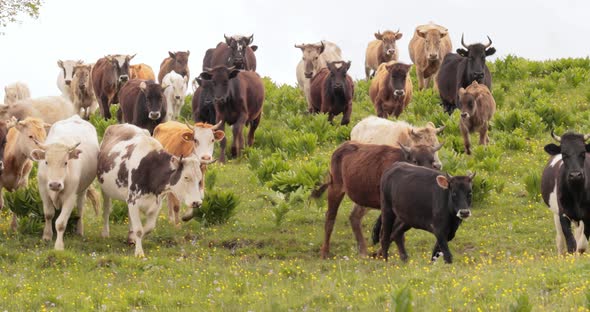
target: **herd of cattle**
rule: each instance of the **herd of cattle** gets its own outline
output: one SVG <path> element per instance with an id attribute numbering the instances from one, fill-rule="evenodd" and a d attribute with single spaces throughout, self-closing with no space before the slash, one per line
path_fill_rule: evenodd
<path id="1" fill-rule="evenodd" d="M 56 249 L 64 249 L 63 235 L 70 215 L 76 206 L 80 216 L 76 232 L 83 234 L 83 207 L 87 197 L 98 212 L 99 195 L 91 186 L 96 177 L 102 189 L 104 222 L 102 236 L 108 237 L 111 198 L 127 202 L 130 222 L 128 241 L 135 244 L 135 256 L 143 256 L 142 238 L 154 228 L 163 198 L 167 195 L 170 221 L 177 223 L 190 220 L 204 198 L 204 178 L 207 165 L 213 162 L 214 142 L 221 142 L 220 161 L 225 162 L 225 123 L 232 125 L 233 137 L 231 155 L 236 158 L 244 147 L 243 127 L 249 125 L 248 146 L 253 144 L 255 132 L 260 123 L 265 93 L 263 82 L 257 72 L 253 36 L 224 36 L 225 41 L 206 51 L 201 72 L 193 81 L 192 114 L 194 125 L 178 121 L 190 80 L 189 51 L 172 52 L 162 61 L 157 78 L 148 64 L 129 64 L 135 55 L 108 55 L 90 64 L 75 60 L 57 61 L 60 69 L 57 84 L 63 95 L 31 99 L 27 85 L 19 82 L 5 87 L 4 103 L 0 110 L 0 188 L 12 192 L 27 185 L 33 161 L 38 162 L 38 180 L 45 218 L 44 241 L 53 239 L 51 222 L 57 209 L 61 211 L 56 221 Z M 311 196 L 319 196 L 327 190 L 329 199 L 321 257 L 329 257 L 330 240 L 339 206 L 345 194 L 354 202 L 350 220 L 360 254 L 366 256 L 367 248 L 360 224 L 369 207 L 382 210 L 373 230 L 373 242 L 381 241 L 380 254 L 387 259 L 391 240 L 396 243 L 402 260 L 407 260 L 404 233 L 412 227 L 432 232 L 436 237 L 432 261 L 442 255 L 445 262 L 453 262 L 448 245 L 462 221 L 470 216 L 474 174 L 453 176 L 443 172 L 438 152 L 442 147 L 436 135 L 445 129 L 430 122 L 421 127 L 387 119 L 391 114 L 398 118 L 411 101 L 413 88 L 409 72 L 412 66 L 398 61 L 397 41 L 403 36 L 401 31 L 376 32 L 366 51 L 365 72 L 370 84 L 369 93 L 377 116 L 367 117 L 352 128 L 350 141 L 343 143 L 332 154 L 328 181 L 313 192 Z M 479 132 L 480 144 L 489 144 L 487 132 L 496 107 L 491 90 L 492 77 L 484 60 L 495 52 L 490 37 L 487 44 L 464 44 L 454 53 L 447 28 L 432 23 L 416 27 L 409 45 L 410 57 L 415 68 L 420 90 L 432 86 L 439 92 L 443 109 L 450 114 L 460 108 L 460 126 L 466 154 L 471 154 L 470 132 Z M 583 252 L 587 247 L 590 228 L 583 225 L 590 220 L 590 186 L 584 178 L 590 174 L 590 159 L 586 160 L 586 153 L 590 152 L 589 135 L 566 133 L 561 137 L 551 134 L 562 145 L 548 144 L 544 149 L 552 156 L 542 176 L 542 197 L 554 213 L 558 252 Z M 322 42 L 295 45 L 303 54 L 296 68 L 298 85 L 303 92 L 309 113 L 326 113 L 331 123 L 336 115 L 342 114 L 341 125 L 350 123 L 355 83 L 347 73 L 352 63 L 341 58 L 341 50 L 334 42 Z M 95 127 L 87 121 L 97 109 L 105 119 L 111 118 L 110 107 L 119 104 L 116 116 L 119 124 L 108 127 L 100 144 Z M 146 215 L 145 225 L 140 219 L 142 213 Z M 11 228 L 17 228 L 14 215 Z M 181 203 L 187 207 L 180 215 Z"/>

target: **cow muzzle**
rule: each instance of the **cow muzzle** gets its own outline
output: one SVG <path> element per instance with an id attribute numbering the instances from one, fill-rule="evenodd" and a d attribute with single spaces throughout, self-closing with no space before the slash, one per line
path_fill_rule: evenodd
<path id="1" fill-rule="evenodd" d="M 470 117 L 469 113 L 467 112 L 461 112 L 461 118 L 466 119 Z"/>
<path id="2" fill-rule="evenodd" d="M 394 49 L 388 49 L 386 52 L 387 55 L 389 56 L 394 55 L 395 51 Z"/>
<path id="3" fill-rule="evenodd" d="M 572 182 L 579 182 L 584 180 L 584 173 L 580 171 L 573 171 L 568 174 L 568 180 Z"/>
<path id="4" fill-rule="evenodd" d="M 68 86 L 72 85 L 71 84 L 71 80 L 65 80 L 65 84 Z"/>
<path id="5" fill-rule="evenodd" d="M 457 214 L 456 216 L 461 219 L 464 220 L 470 217 L 471 215 L 471 211 L 468 209 L 460 209 Z"/>
<path id="6" fill-rule="evenodd" d="M 122 75 L 119 77 L 119 81 L 122 82 L 127 82 L 129 79 L 128 75 Z"/>
<path id="7" fill-rule="evenodd" d="M 181 219 L 182 219 L 182 221 L 186 222 L 192 219 L 194 215 L 194 209 L 199 209 L 202 205 L 202 201 L 194 201 L 196 202 L 192 202 L 186 214 L 183 215 Z"/>
<path id="8" fill-rule="evenodd" d="M 438 60 L 438 54 L 429 54 L 428 59 L 430 61 L 434 61 Z"/>
<path id="9" fill-rule="evenodd" d="M 48 186 L 51 191 L 58 192 L 62 190 L 63 190 L 63 183 L 59 182 L 50 182 L 48 185 Z"/>
<path id="10" fill-rule="evenodd" d="M 175 96 L 175 98 L 176 100 L 180 100 L 181 98 L 181 96 Z"/>
<path id="11" fill-rule="evenodd" d="M 484 72 L 474 72 L 473 75 L 473 80 L 477 80 L 478 83 L 482 83 L 483 81 L 484 76 Z"/>
<path id="12" fill-rule="evenodd" d="M 396 90 L 392 93 L 394 93 L 394 96 L 396 96 L 400 97 L 405 95 L 405 91 L 403 89 L 401 90 Z"/>
<path id="13" fill-rule="evenodd" d="M 156 120 L 160 118 L 161 114 L 160 112 L 155 112 L 153 111 L 149 113 L 148 117 L 152 120 Z"/>
<path id="14" fill-rule="evenodd" d="M 311 79 L 313 76 L 313 72 L 306 72 L 304 73 L 305 77 L 306 78 Z"/>

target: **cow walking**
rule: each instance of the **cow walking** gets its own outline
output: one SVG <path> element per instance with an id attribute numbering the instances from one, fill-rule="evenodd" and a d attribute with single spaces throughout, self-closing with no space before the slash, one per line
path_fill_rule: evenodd
<path id="1" fill-rule="evenodd" d="M 252 71 L 256 71 L 256 57 L 254 52 L 259 48 L 255 45 L 252 45 L 253 41 L 253 34 L 249 36 L 237 35 L 229 36 L 224 35 L 225 42 L 221 42 L 210 52 L 208 50 L 204 58 L 203 69 L 210 68 L 223 65 L 229 67 L 234 67 L 237 69 Z"/>
<path id="2" fill-rule="evenodd" d="M 107 120 L 111 118 L 110 105 L 114 104 L 119 102 L 118 94 L 123 85 L 129 80 L 129 62 L 135 55 L 118 55 L 108 55 L 98 60 L 95 64 L 92 71 L 92 82 L 95 95 L 100 107 L 99 106 L 102 116 Z"/>
<path id="3" fill-rule="evenodd" d="M 396 42 L 402 38 L 403 34 L 399 30 L 395 32 L 390 30 L 387 30 L 382 33 L 378 32 L 374 34 L 376 40 L 370 41 L 366 49 L 365 64 L 365 72 L 367 81 L 374 76 L 380 64 L 398 60 L 399 55 Z"/>
<path id="4" fill-rule="evenodd" d="M 434 88 L 438 89 L 436 78 L 443 59 L 446 55 L 452 51 L 452 44 L 447 28 L 431 23 L 424 25 L 420 25 L 416 27 L 414 34 L 409 44 L 409 54 L 411 60 L 415 65 L 419 89 L 429 88 L 431 79 L 434 83 Z"/>
<path id="5" fill-rule="evenodd" d="M 369 90 L 369 95 L 375 107 L 376 113 L 380 118 L 388 118 L 389 115 L 394 115 L 397 119 L 412 99 L 413 88 L 409 73 L 411 65 L 390 61 L 392 62 L 380 64 L 375 77 L 371 82 Z"/>
<path id="6" fill-rule="evenodd" d="M 320 70 L 316 76 L 311 79 L 311 100 L 312 112 L 329 113 L 328 121 L 332 122 L 335 115 L 342 113 L 341 125 L 349 124 L 352 111 L 352 101 L 354 94 L 354 84 L 351 77 L 347 73 L 351 63 L 350 62 L 337 61 L 339 62 L 328 62 L 327 68 Z"/>
<path id="7" fill-rule="evenodd" d="M 172 71 L 174 71 L 186 78 L 187 84 L 188 87 L 188 82 L 190 79 L 190 71 L 188 66 L 188 62 L 190 54 L 190 50 L 185 52 L 181 51 L 175 52 L 169 52 L 169 57 L 165 58 L 161 63 L 159 72 L 158 77 L 158 82 L 162 83 L 165 75 Z"/>
<path id="8" fill-rule="evenodd" d="M 119 97 L 120 99 L 120 107 L 117 113 L 117 118 L 120 123 L 124 122 L 133 124 L 139 127 L 146 129 L 152 134 L 155 127 L 159 124 L 165 121 L 167 114 L 167 109 L 162 88 L 159 84 L 152 81 L 147 81 L 135 79 L 130 81 L 121 89 Z"/>
<path id="9" fill-rule="evenodd" d="M 465 150 L 466 154 L 471 154 L 471 146 L 469 134 L 475 131 L 479 131 L 479 143 L 486 146 L 489 142 L 488 131 L 489 123 L 495 112 L 496 104 L 490 91 L 485 85 L 476 83 L 478 81 L 474 81 L 467 89 L 460 88 L 458 92 L 461 113 L 460 125 L 460 129 L 463 137 Z"/>

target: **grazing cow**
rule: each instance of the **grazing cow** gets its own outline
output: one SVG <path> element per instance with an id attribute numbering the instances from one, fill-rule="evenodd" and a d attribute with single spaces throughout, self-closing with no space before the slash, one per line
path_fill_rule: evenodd
<path id="1" fill-rule="evenodd" d="M 224 136 L 224 132 L 218 129 L 221 124 L 213 125 L 205 123 L 197 123 L 193 126 L 191 126 L 174 121 L 168 121 L 157 126 L 154 131 L 153 137 L 159 141 L 167 152 L 178 157 L 187 157 L 192 156 L 197 157 L 200 161 L 203 178 L 200 182 L 199 188 L 204 197 L 204 181 L 207 168 L 207 164 L 213 162 L 213 151 L 215 141 L 220 141 Z M 168 199 L 169 217 L 170 221 L 179 224 L 179 217 L 180 203 L 174 194 L 169 194 Z M 188 221 L 193 217 L 192 210 L 189 206 L 189 211 L 183 215 L 183 221 Z"/>
<path id="2" fill-rule="evenodd" d="M 128 82 L 122 87 L 119 95 L 120 101 L 120 107 L 117 113 L 117 118 L 120 123 L 130 123 L 147 130 L 152 133 L 157 125 L 165 121 L 167 113 L 167 109 L 163 92 L 161 85 L 153 81 L 140 80 L 136 79 Z"/>
<path id="3" fill-rule="evenodd" d="M 403 34 L 398 31 L 395 32 L 387 30 L 382 33 L 378 32 L 374 34 L 376 39 L 370 42 L 369 43 L 366 50 L 365 63 L 365 71 L 367 80 L 374 76 L 380 64 L 392 61 L 397 61 L 399 56 L 396 44 L 397 40 L 401 39 Z"/>
<path id="4" fill-rule="evenodd" d="M 57 88 L 61 91 L 63 96 L 67 98 L 71 101 L 73 101 L 73 95 L 72 91 L 73 91 L 70 87 L 73 78 L 74 72 L 74 67 L 77 65 L 82 65 L 84 62 L 81 60 L 58 60 L 57 63 L 60 71 L 57 77 Z"/>
<path id="5" fill-rule="evenodd" d="M 431 79 L 433 80 L 435 89 L 437 90 L 436 77 L 444 56 L 452 51 L 452 45 L 450 37 L 448 34 L 448 29 L 433 23 L 422 25 L 416 27 L 414 34 L 409 44 L 409 50 L 410 58 L 415 65 L 417 79 L 420 90 L 429 87 Z"/>
<path id="6" fill-rule="evenodd" d="M 97 61 L 92 71 L 92 82 L 95 95 L 100 106 L 101 113 L 105 119 L 111 119 L 110 106 L 112 104 L 119 103 L 118 94 L 123 85 L 129 80 L 129 62 L 135 55 L 109 55 L 102 58 Z"/>
<path id="7" fill-rule="evenodd" d="M 80 114 L 81 117 L 87 120 L 90 118 L 90 114 L 97 108 L 97 104 L 93 89 L 90 81 L 91 69 L 92 69 L 91 65 L 83 64 L 74 66 L 74 74 L 72 78 L 71 84 L 73 108 L 75 113 Z"/>
<path id="8" fill-rule="evenodd" d="M 188 65 L 190 51 L 187 50 L 186 52 L 181 51 L 175 52 L 169 52 L 169 57 L 165 58 L 161 63 L 159 72 L 158 76 L 158 80 L 161 84 L 165 75 L 172 71 L 174 71 L 179 74 L 186 78 L 187 84 L 190 79 L 190 71 Z"/>
<path id="9" fill-rule="evenodd" d="M 389 247 L 392 240 L 396 242 L 401 260 L 405 262 L 408 258 L 405 246 L 405 232 L 412 228 L 424 230 L 434 234 L 437 239 L 433 249 L 431 260 L 435 261 L 442 253 L 445 263 L 452 263 L 452 255 L 449 249 L 448 244 L 454 237 L 461 222 L 471 216 L 472 188 L 474 174 L 452 177 L 439 171 L 407 164 L 397 163 L 383 173 L 381 180 L 381 210 L 383 227 L 381 235 L 381 249 L 383 256 L 387 261 Z"/>
<path id="10" fill-rule="evenodd" d="M 566 133 L 560 136 L 555 135 L 552 130 L 551 135 L 561 145 L 547 144 L 543 149 L 551 156 L 544 169 L 541 184 L 541 190 L 543 199 L 553 213 L 556 232 L 556 241 L 558 253 L 563 254 L 567 251 L 571 253 L 577 251 L 581 253 L 587 250 L 590 233 L 590 203 L 589 195 L 590 187 L 587 182 L 590 175 L 590 157 L 587 156 L 590 151 L 590 144 L 585 143 L 590 139 L 590 134 L 583 135 L 571 132 Z M 571 228 L 572 222 L 575 228 L 575 232 L 572 236 Z"/>
<path id="11" fill-rule="evenodd" d="M 467 88 L 474 80 L 481 84 L 485 84 L 491 91 L 492 78 L 485 62 L 486 57 L 492 55 L 496 52 L 495 48 L 491 47 L 492 42 L 488 35 L 489 44 L 485 45 L 478 43 L 477 44 L 465 45 L 463 35 L 460 42 L 464 48 L 457 49 L 458 54 L 448 53 L 444 58 L 439 70 L 436 80 L 443 107 L 446 112 L 451 114 L 456 107 L 458 99 L 457 91 L 461 88 Z"/>
<path id="12" fill-rule="evenodd" d="M 31 99 L 30 91 L 26 83 L 20 82 L 16 82 L 9 85 L 5 86 L 4 90 L 5 92 L 4 101 L 4 105 L 11 105 L 15 103 L 20 100 L 27 99 Z"/>
<path id="13" fill-rule="evenodd" d="M 304 92 L 304 95 L 308 104 L 308 111 L 310 112 L 314 111 L 311 105 L 311 79 L 322 69 L 327 67 L 327 63 L 330 62 L 342 61 L 341 53 L 341 49 L 334 43 L 323 40 L 319 43 L 315 44 L 305 44 L 295 45 L 295 48 L 300 48 L 303 54 L 302 60 L 298 64 L 296 70 L 296 74 L 299 88 Z"/>
<path id="14" fill-rule="evenodd" d="M 249 36 L 234 35 L 229 37 L 224 34 L 225 42 L 226 43 L 220 42 L 212 52 L 209 57 L 207 56 L 208 50 L 205 56 L 203 64 L 203 68 L 211 68 L 222 65 L 229 67 L 233 66 L 237 69 L 256 71 L 256 57 L 254 53 L 258 47 L 255 45 L 251 45 L 253 41 L 253 35 Z"/>
<path id="15" fill-rule="evenodd" d="M 311 80 L 310 90 L 312 103 L 312 112 L 320 112 L 330 114 L 328 119 L 331 123 L 335 115 L 343 114 L 341 124 L 345 125 L 349 123 L 352 110 L 352 101 L 354 93 L 354 84 L 351 77 L 346 73 L 350 67 L 351 62 L 336 61 L 327 63 L 327 68 L 322 69 Z"/>
<path id="16" fill-rule="evenodd" d="M 10 128 L 6 137 L 6 142 L 2 162 L 3 171 L 0 175 L 0 210 L 4 205 L 2 191 L 4 189 L 11 192 L 28 185 L 28 178 L 33 165 L 29 158 L 30 152 L 37 147 L 34 141 L 43 142 L 46 137 L 46 130 L 49 126 L 40 119 L 34 118 L 27 118 L 16 123 L 16 119 L 11 119 L 8 126 Z M 11 225 L 11 229 L 16 231 L 17 227 L 17 222 L 16 215 L 13 214 Z"/>
<path id="17" fill-rule="evenodd" d="M 43 208 L 45 220 L 45 226 L 43 234 L 43 240 L 50 241 L 53 235 L 52 222 L 56 210 L 61 210 L 55 225 L 57 233 L 55 250 L 64 250 L 63 235 L 74 206 L 78 209 L 79 217 L 76 229 L 79 235 L 84 235 L 83 220 L 83 214 L 84 202 L 90 187 L 96 176 L 99 144 L 96 130 L 93 125 L 82 119 L 77 114 L 67 119 L 57 122 L 51 128 L 44 143 L 36 142 L 39 148 L 31 151 L 30 157 L 39 164 L 37 173 L 40 194 L 43 201 Z M 99 208 L 95 206 L 95 210 L 97 213 Z M 95 205 L 98 201 L 93 201 Z"/>
<path id="18" fill-rule="evenodd" d="M 99 150 L 97 176 L 102 189 L 103 199 L 103 237 L 109 237 L 109 217 L 112 204 L 110 199 L 124 200 L 128 206 L 130 226 L 128 240 L 135 243 L 135 256 L 144 257 L 142 242 L 143 237 L 155 228 L 164 194 L 172 192 L 183 202 L 192 209 L 198 209 L 202 203 L 202 197 L 198 186 L 202 177 L 199 160 L 195 157 L 179 158 L 166 152 L 157 140 L 149 136 L 146 130 L 129 124 L 110 125 L 106 130 Z M 143 211 L 147 217 L 143 227 L 140 216 Z"/>
<path id="19" fill-rule="evenodd" d="M 200 74 L 201 79 L 213 81 L 213 93 L 217 122 L 222 122 L 220 129 L 224 129 L 225 122 L 232 126 L 233 132 L 233 140 L 231 148 L 231 155 L 235 157 L 239 156 L 244 146 L 243 128 L 248 123 L 250 128 L 248 135 L 248 146 L 252 146 L 254 139 L 254 134 L 259 124 L 262 114 L 262 108 L 264 100 L 264 86 L 260 77 L 255 72 L 249 71 L 241 71 L 232 67 L 228 68 L 225 66 L 218 66 Z M 221 141 L 221 150 L 220 161 L 225 163 L 225 158 L 226 136 Z"/>
<path id="20" fill-rule="evenodd" d="M 198 77 L 194 79 L 198 84 L 198 88 L 195 88 L 194 94 L 192 98 L 192 108 L 193 120 L 196 122 L 203 122 L 211 124 L 216 124 L 216 114 L 214 102 L 213 89 L 213 85 L 212 81 L 202 79 Z"/>
<path id="21" fill-rule="evenodd" d="M 130 79 L 155 80 L 155 75 L 153 70 L 149 65 L 142 63 L 139 64 L 129 65 L 129 71 Z"/>
<path id="22" fill-rule="evenodd" d="M 166 103 L 167 110 L 166 121 L 171 120 L 178 120 L 186 95 L 188 82 L 188 78 L 180 75 L 174 71 L 172 71 L 165 75 L 161 83 L 161 86 L 164 91 L 164 95 Z"/>
<path id="23" fill-rule="evenodd" d="M 469 134 L 475 131 L 479 131 L 480 138 L 479 143 L 486 146 L 489 142 L 488 132 L 489 122 L 495 113 L 496 105 L 495 101 L 489 89 L 483 84 L 478 84 L 476 80 L 465 89 L 461 87 L 458 92 L 461 114 L 460 125 L 460 129 L 463 137 L 465 150 L 466 154 L 471 154 L 471 146 Z"/>
<path id="24" fill-rule="evenodd" d="M 353 201 L 354 205 L 349 219 L 356 239 L 359 252 L 362 256 L 367 256 L 367 246 L 361 230 L 362 219 L 367 211 L 366 207 L 380 209 L 380 195 L 379 186 L 382 173 L 395 162 L 405 161 L 428 167 L 434 167 L 434 153 L 441 148 L 442 144 L 435 147 L 423 145 L 417 145 L 411 148 L 400 144 L 400 148 L 385 145 L 365 144 L 349 141 L 342 144 L 332 153 L 330 168 L 330 180 L 312 193 L 312 197 L 318 197 L 328 188 L 328 209 L 326 213 L 324 244 L 321 249 L 321 257 L 325 259 L 329 256 L 330 240 L 339 206 L 345 194 Z"/>
<path id="25" fill-rule="evenodd" d="M 411 65 L 390 61 L 392 62 L 380 64 L 375 77 L 371 82 L 369 93 L 371 99 L 375 107 L 377 115 L 382 118 L 386 118 L 390 115 L 394 115 L 397 118 L 407 106 L 412 98 L 413 88 L 409 72 Z"/>
<path id="26" fill-rule="evenodd" d="M 67 118 L 75 114 L 73 104 L 66 98 L 62 96 L 50 96 L 44 97 L 21 100 L 12 105 L 0 107 L 0 113 L 1 119 L 6 119 L 14 116 L 18 119 L 21 120 L 27 117 L 33 117 L 41 119 L 48 124 L 52 124 L 56 122 Z"/>

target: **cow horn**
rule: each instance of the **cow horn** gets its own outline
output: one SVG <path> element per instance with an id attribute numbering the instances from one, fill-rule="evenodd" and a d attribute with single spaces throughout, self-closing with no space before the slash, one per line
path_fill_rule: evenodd
<path id="1" fill-rule="evenodd" d="M 184 122 L 188 129 L 192 131 L 194 131 L 193 125 L 192 127 L 189 123 L 188 123 L 186 119 L 185 118 Z"/>
<path id="2" fill-rule="evenodd" d="M 417 136 L 417 135 L 414 130 L 414 128 L 411 128 L 410 130 L 410 134 L 413 136 Z"/>
<path id="3" fill-rule="evenodd" d="M 462 34 L 461 41 L 462 46 L 466 48 L 467 50 L 468 48 L 468 47 L 464 42 L 464 34 Z"/>
<path id="4" fill-rule="evenodd" d="M 208 67 L 204 67 L 206 68 L 203 68 L 205 72 L 211 72 L 212 70 L 212 68 Z"/>
<path id="5" fill-rule="evenodd" d="M 551 135 L 553 138 L 554 139 L 558 142 L 561 142 L 561 137 L 555 134 L 553 130 L 551 130 Z"/>
<path id="6" fill-rule="evenodd" d="M 34 141 L 34 142 L 40 149 L 45 150 L 46 150 L 47 146 L 42 143 L 36 139 L 34 138 L 31 139 Z"/>
<path id="7" fill-rule="evenodd" d="M 73 145 L 73 146 L 68 149 L 68 151 L 72 151 L 76 149 L 81 143 L 82 142 L 79 142 Z"/>
<path id="8" fill-rule="evenodd" d="M 473 173 L 469 173 L 468 176 L 472 181 L 475 176 L 476 176 L 476 172 L 471 172 Z"/>
<path id="9" fill-rule="evenodd" d="M 223 126 L 224 121 L 222 120 L 221 120 L 216 124 L 212 127 L 212 129 L 213 131 L 220 130 Z"/>
<path id="10" fill-rule="evenodd" d="M 441 132 L 445 129 L 446 126 L 444 125 L 440 127 L 435 129 L 436 134 L 440 133 Z"/>
<path id="11" fill-rule="evenodd" d="M 483 47 L 486 48 L 486 49 L 492 45 L 492 41 L 488 35 L 487 37 L 489 41 L 489 43 L 488 44 Z"/>
<path id="12" fill-rule="evenodd" d="M 442 148 L 444 143 L 441 143 L 435 146 L 433 146 L 433 152 L 436 152 Z"/>

